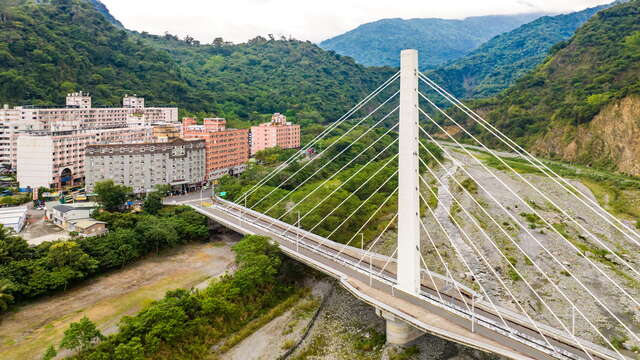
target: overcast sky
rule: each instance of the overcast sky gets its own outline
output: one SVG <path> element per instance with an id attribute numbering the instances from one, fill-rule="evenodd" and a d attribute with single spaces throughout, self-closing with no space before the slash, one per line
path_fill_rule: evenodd
<path id="1" fill-rule="evenodd" d="M 114 16 L 130 29 L 158 34 L 168 31 L 181 37 L 188 34 L 205 43 L 210 43 L 216 36 L 235 42 L 243 42 L 258 35 L 292 36 L 297 39 L 318 42 L 352 29 L 363 23 L 385 18 L 420 18 L 431 17 L 459 19 L 470 16 L 540 12 L 565 13 L 610 2 L 613 0 L 450 0 L 443 1 L 427 0 L 273 0 L 102 0 Z"/>

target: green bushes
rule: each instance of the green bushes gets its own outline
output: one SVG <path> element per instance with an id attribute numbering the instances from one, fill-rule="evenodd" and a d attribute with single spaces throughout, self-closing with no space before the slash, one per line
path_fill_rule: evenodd
<path id="1" fill-rule="evenodd" d="M 75 357 L 79 359 L 126 359 L 150 357 L 164 359 L 203 359 L 209 352 L 210 347 L 255 319 L 280 302 L 294 293 L 292 278 L 276 245 L 271 244 L 268 238 L 257 236 L 245 236 L 233 249 L 236 254 L 238 269 L 235 275 L 226 275 L 218 280 L 212 281 L 206 289 L 193 291 L 181 290 L 171 291 L 161 300 L 152 303 L 135 316 L 123 318 L 119 325 L 119 332 L 108 337 L 102 342 L 91 349 L 82 351 Z"/>
<path id="2" fill-rule="evenodd" d="M 76 237 L 69 241 L 45 242 L 35 247 L 29 247 L 24 239 L 10 234 L 3 227 L 0 231 L 0 279 L 7 285 L 6 294 L 21 300 L 39 296 L 63 289 L 94 274 L 122 267 L 151 252 L 157 252 L 161 249 L 196 240 L 205 240 L 208 234 L 206 218 L 187 207 L 165 208 L 159 216 L 124 213 L 99 213 L 97 218 L 108 223 L 109 231 L 106 235 L 83 238 Z"/>

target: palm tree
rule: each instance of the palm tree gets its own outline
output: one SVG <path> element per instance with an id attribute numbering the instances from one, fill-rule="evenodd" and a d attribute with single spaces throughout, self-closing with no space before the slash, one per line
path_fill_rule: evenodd
<path id="1" fill-rule="evenodd" d="M 10 303 L 13 301 L 14 297 L 9 293 L 13 288 L 13 284 L 7 279 L 0 279 L 0 312 L 6 311 Z"/>

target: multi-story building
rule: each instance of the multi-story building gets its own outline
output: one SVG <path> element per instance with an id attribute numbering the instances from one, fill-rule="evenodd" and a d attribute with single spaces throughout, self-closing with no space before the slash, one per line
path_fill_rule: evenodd
<path id="1" fill-rule="evenodd" d="M 176 139 L 166 142 L 91 145 L 86 148 L 86 191 L 92 191 L 96 183 L 103 180 L 111 179 L 116 183 L 132 187 L 135 193 L 146 193 L 154 190 L 156 185 L 163 185 L 167 184 L 187 190 L 201 185 L 205 178 L 205 141 L 200 139 L 192 140 Z"/>
<path id="2" fill-rule="evenodd" d="M 257 152 L 269 148 L 278 147 L 283 149 L 296 148 L 300 147 L 300 125 L 295 125 L 287 121 L 285 116 L 279 113 L 275 113 L 272 117 L 271 122 L 265 123 L 251 127 L 251 156 Z"/>
<path id="3" fill-rule="evenodd" d="M 85 151 L 87 146 L 94 144 L 119 143 L 127 143 L 152 141 L 152 127 L 137 127 L 136 128 L 106 129 L 81 132 L 74 131 L 58 132 L 34 132 L 20 135 L 17 139 L 17 180 L 21 186 L 56 188 L 81 184 L 85 179 Z"/>
<path id="4" fill-rule="evenodd" d="M 246 164 L 249 158 L 249 131 L 246 129 L 226 129 L 226 120 L 221 118 L 205 118 L 202 125 L 198 125 L 195 119 L 189 118 L 184 118 L 182 123 L 181 136 L 186 139 L 203 139 L 206 143 L 206 175 L 208 180 L 216 179 L 228 174 L 232 175 L 240 173 L 246 170 Z"/>
<path id="5" fill-rule="evenodd" d="M 84 152 L 86 146 L 91 144 L 153 141 L 153 125 L 160 123 L 178 125 L 178 109 L 145 107 L 143 98 L 132 96 L 125 96 L 122 108 L 93 108 L 91 98 L 88 94 L 80 92 L 68 94 L 65 108 L 48 108 L 16 107 L 10 110 L 6 105 L 0 112 L 0 164 L 17 169 L 17 177 L 22 187 L 35 186 L 58 187 L 81 182 L 84 177 Z"/>

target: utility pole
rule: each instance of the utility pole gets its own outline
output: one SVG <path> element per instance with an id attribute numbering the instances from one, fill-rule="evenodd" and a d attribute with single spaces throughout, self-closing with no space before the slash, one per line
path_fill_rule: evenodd
<path id="1" fill-rule="evenodd" d="M 399 130 L 399 185 L 398 208 L 398 260 L 397 282 L 399 289 L 410 294 L 417 295 L 420 289 L 420 269 L 419 254 L 420 248 L 419 215 L 418 148 L 419 144 L 418 121 L 419 117 L 418 106 L 418 52 L 414 50 L 402 50 L 401 55 L 400 87 Z"/>

